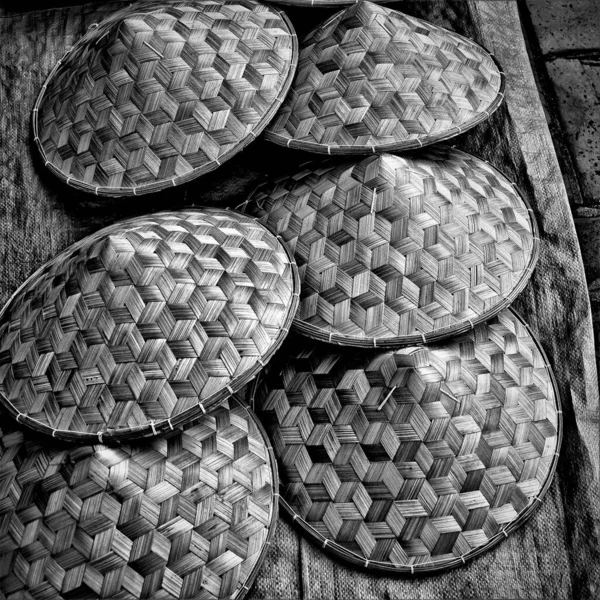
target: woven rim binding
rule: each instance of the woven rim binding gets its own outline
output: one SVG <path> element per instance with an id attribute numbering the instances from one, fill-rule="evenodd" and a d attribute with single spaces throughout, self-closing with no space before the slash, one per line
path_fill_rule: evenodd
<path id="1" fill-rule="evenodd" d="M 286 245 L 277 239 L 278 246 L 287 258 L 292 289 L 290 296 L 290 304 L 282 324 L 275 338 L 271 340 L 267 351 L 248 369 L 229 381 L 228 385 L 179 413 L 168 418 L 154 420 L 149 417 L 143 426 L 116 428 L 104 428 L 94 432 L 76 431 L 52 427 L 20 411 L 5 394 L 4 383 L 0 383 L 0 403 L 17 421 L 26 425 L 33 430 L 50 435 L 55 438 L 73 441 L 97 442 L 126 441 L 158 435 L 169 431 L 203 415 L 207 410 L 221 403 L 239 390 L 253 379 L 275 354 L 287 336 L 299 302 L 299 294 L 300 280 L 294 259 Z M 108 240 L 109 236 L 129 230 L 133 230 L 138 226 L 143 225 L 146 220 L 168 216 L 213 214 L 227 216 L 242 217 L 252 222 L 257 222 L 254 218 L 226 209 L 206 208 L 202 209 L 187 209 L 175 212 L 165 211 L 121 221 L 103 229 L 83 239 L 62 251 L 59 255 L 35 271 L 13 294 L 0 311 L 0 326 L 16 300 L 40 277 L 55 265 L 61 265 L 79 252 L 81 246 L 88 248 L 102 240 Z M 0 381 L 5 377 L 6 369 L 0 365 Z M 7 365 L 5 356 L 2 364 Z M 102 342 L 106 349 L 109 344 Z"/>
<path id="2" fill-rule="evenodd" d="M 435 158 L 438 153 L 455 154 L 481 161 L 509 185 L 526 208 L 531 228 L 532 248 L 528 263 L 522 270 L 522 275 L 515 286 L 493 306 L 475 317 L 465 318 L 462 323 L 441 327 L 427 332 L 419 331 L 413 334 L 386 337 L 358 336 L 340 333 L 331 325 L 329 329 L 304 322 L 299 315 L 293 320 L 293 330 L 309 338 L 333 344 L 366 348 L 394 349 L 402 346 L 436 342 L 468 331 L 480 323 L 484 322 L 509 307 L 526 286 L 538 260 L 539 254 L 539 231 L 532 207 L 524 193 L 499 170 L 488 161 L 453 148 L 440 146 L 429 150 L 427 154 L 403 155 L 393 158 L 418 160 L 431 156 Z M 277 189 L 272 182 L 267 182 L 258 187 L 252 196 L 237 208 L 241 210 L 249 210 L 250 214 L 256 215 L 265 226 L 278 234 L 288 243 L 287 237 L 295 237 L 294 245 L 298 238 L 291 226 L 281 231 L 276 231 L 276 225 L 269 223 L 270 212 L 262 208 L 266 199 L 261 197 L 261 193 L 268 201 L 272 189 Z M 358 166 L 371 159 L 369 157 L 358 162 L 348 161 L 341 163 L 335 159 L 324 162 L 311 161 L 301 166 L 297 174 L 276 180 L 275 185 L 288 180 L 293 184 L 310 170 L 319 176 L 330 168 L 339 170 Z M 302 271 L 302 263 L 307 263 L 304 258 L 299 267 Z M 302 292 L 301 301 L 306 297 Z M 298 315 L 303 311 L 301 305 Z"/>
<path id="3" fill-rule="evenodd" d="M 265 138 L 277 144 L 314 153 L 333 155 L 361 155 L 374 153 L 412 150 L 451 139 L 469 130 L 485 121 L 497 110 L 504 100 L 505 90 L 505 74 L 494 55 L 481 45 L 459 34 L 417 18 L 412 16 L 410 19 L 424 23 L 430 26 L 463 39 L 482 51 L 491 59 L 498 72 L 500 79 L 498 91 L 494 99 L 487 108 L 465 122 L 432 135 L 427 134 L 410 140 L 372 143 L 361 145 L 353 145 L 333 143 L 308 141 L 291 137 L 288 133 L 284 134 L 280 133 L 281 128 L 277 129 L 279 120 L 283 118 L 282 112 L 291 101 L 294 90 L 294 86 L 290 89 L 290 94 L 277 115 L 265 132 Z M 341 18 L 346 12 L 356 10 L 354 5 L 333 15 L 318 27 L 319 30 L 325 28 L 334 21 Z M 301 74 L 303 66 L 301 49 L 296 78 Z M 360 1 L 355 4 L 363 4 L 376 6 L 384 2 L 375 3 Z M 303 40 L 303 44 L 318 31 L 316 29 Z M 385 7 L 388 12 L 395 13 L 401 12 Z M 290 108 L 290 116 L 294 114 Z"/>
<path id="4" fill-rule="evenodd" d="M 343 5 L 351 5 L 359 2 L 362 0 L 270 0 L 275 3 L 288 6 L 324 8 L 335 7 Z M 400 0 L 370 0 L 375 4 L 385 4 L 397 2 Z"/>
<path id="5" fill-rule="evenodd" d="M 57 441 L 49 448 L 45 440 L 27 437 L 27 432 L 10 422 L 1 428 L 0 454 L 4 467 L 0 480 L 3 519 L 10 523 L 0 551 L 0 562 L 12 561 L 14 568 L 0 576 L 0 593 L 30 592 L 62 597 L 115 598 L 126 592 L 128 598 L 197 598 L 199 593 L 210 593 L 210 598 L 241 600 L 251 588 L 272 543 L 278 517 L 277 463 L 265 431 L 255 415 L 237 399 L 231 399 L 226 405 L 182 429 L 142 445 L 115 449 L 100 445 L 75 449 Z M 45 557 L 56 568 L 37 571 L 33 564 Z M 181 445 L 188 430 L 194 429 L 194 445 Z M 245 566 L 243 554 L 250 551 L 254 562 Z M 179 504 L 177 514 L 169 520 L 173 500 Z M 232 535 L 231 543 L 220 544 L 224 535 Z M 146 470 L 148 478 L 141 484 L 140 471 Z M 67 533 L 72 526 L 76 529 L 75 541 Z M 56 537 L 54 545 L 47 546 L 47 536 Z M 103 544 L 108 552 L 97 556 Z M 23 507 L 28 504 L 26 524 Z M 85 565 L 87 574 L 77 573 Z M 185 537 L 193 529 L 192 540 Z M 248 479 L 240 481 L 239 472 Z M 165 557 L 165 545 L 171 546 Z"/>
<path id="6" fill-rule="evenodd" d="M 530 327 L 517 312 L 509 308 L 506 312 L 526 329 L 535 347 L 541 356 L 553 390 L 556 407 L 556 445 L 544 482 L 536 496 L 529 497 L 527 506 L 519 512 L 517 517 L 488 539 L 487 543 L 468 552 L 449 560 L 431 561 L 424 563 L 415 562 L 409 565 L 393 565 L 389 562 L 374 560 L 368 560 L 331 539 L 324 536 L 296 512 L 285 496 L 285 484 L 280 474 L 280 493 L 279 502 L 294 525 L 305 534 L 308 539 L 329 554 L 363 570 L 416 576 L 444 572 L 463 565 L 489 551 L 528 521 L 540 506 L 553 480 L 559 458 L 563 434 L 563 425 L 562 406 L 557 382 L 546 353 L 537 338 L 533 336 Z M 252 384 L 251 397 L 253 406 L 256 394 L 269 376 L 268 371 L 265 377 L 264 373 Z M 259 418 L 263 418 L 260 406 L 257 410 Z"/>
<path id="7" fill-rule="evenodd" d="M 144 10 L 168 8 L 172 5 L 190 5 L 199 4 L 197 0 L 162 0 L 158 2 L 151 0 L 145 3 L 134 4 L 120 10 L 99 24 L 94 24 L 72 49 L 67 51 L 56 64 L 46 79 L 38 96 L 33 109 L 33 138 L 46 167 L 65 183 L 76 189 L 100 196 L 115 197 L 153 193 L 189 182 L 204 174 L 213 171 L 256 139 L 276 114 L 292 83 L 298 60 L 298 41 L 292 24 L 285 12 L 269 4 L 264 4 L 250 0 L 211 0 L 218 4 L 263 6 L 277 15 L 287 27 L 291 41 L 291 56 L 286 77 L 283 81 L 278 96 L 251 131 L 232 148 L 215 159 L 181 175 L 137 186 L 111 187 L 86 183 L 63 171 L 52 163 L 47 155 L 40 137 L 41 124 L 39 115 L 44 99 L 45 94 L 52 80 L 61 68 L 66 68 L 66 63 L 83 47 L 95 38 L 102 39 L 115 23 Z"/>

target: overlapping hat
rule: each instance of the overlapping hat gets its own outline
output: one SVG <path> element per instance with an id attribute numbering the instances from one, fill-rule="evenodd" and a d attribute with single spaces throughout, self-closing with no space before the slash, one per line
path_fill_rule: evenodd
<path id="1" fill-rule="evenodd" d="M 471 40 L 427 22 L 375 4 L 363 1 L 336 14 L 312 31 L 302 42 L 297 74 L 288 97 L 265 133 L 267 139 L 286 146 L 325 154 L 360 154 L 417 148 L 453 137 L 484 121 L 503 102 L 504 76 L 489 53 Z"/>
<path id="2" fill-rule="evenodd" d="M 256 409 L 271 438 L 280 469 L 282 505 L 313 541 L 343 560 L 368 569 L 406 573 L 427 573 L 458 566 L 496 545 L 523 523 L 540 504 L 556 468 L 562 429 L 562 417 L 554 378 L 542 349 L 521 319 L 509 310 L 464 334 L 442 343 L 385 352 L 350 352 L 324 344 L 285 344 L 285 360 L 267 367 L 269 372 L 256 392 Z"/>
<path id="3" fill-rule="evenodd" d="M 297 60 L 297 39 L 286 14 L 271 6 L 250 0 L 184 0 L 175 2 L 152 1 L 136 3 L 119 11 L 92 30 L 56 65 L 42 89 L 35 106 L 33 116 L 35 141 L 48 168 L 64 181 L 78 189 L 101 195 L 120 196 L 153 192 L 186 182 L 214 169 L 238 152 L 259 135 L 278 109 L 291 83 Z"/>
<path id="4" fill-rule="evenodd" d="M 394 573 L 429 573 L 464 564 L 511 534 L 539 505 L 556 467 L 563 426 L 555 381 L 541 346 L 509 306 L 530 279 L 540 244 L 532 208 L 513 184 L 487 162 L 448 146 L 395 156 L 384 151 L 415 149 L 456 136 L 487 119 L 503 100 L 504 76 L 491 54 L 471 40 L 427 22 L 364 0 L 321 23 L 303 42 L 295 81 L 298 47 L 293 28 L 283 11 L 251 0 L 149 0 L 127 7 L 92 29 L 53 69 L 33 109 L 34 139 L 48 168 L 74 188 L 107 196 L 139 195 L 178 185 L 218 167 L 262 133 L 278 144 L 319 153 L 372 155 L 303 165 L 300 171 L 261 188 L 243 204 L 250 216 L 226 209 L 198 208 L 147 215 L 115 224 L 73 245 L 29 277 L 0 313 L 0 410 L 15 417 L 0 429 L 0 538 L 0 594 L 45 598 L 241 599 L 251 586 L 274 532 L 280 488 L 282 505 L 311 539 L 338 557 L 363 568 Z M 269 435 L 235 394 L 259 374 L 250 394 Z M 300 6 L 347 4 L 352 0 L 280 0 Z M 292 325 L 303 336 L 289 341 L 270 365 Z"/>
<path id="5" fill-rule="evenodd" d="M 199 416 L 229 397 L 254 377 L 284 341 L 298 303 L 298 278 L 295 263 L 279 240 L 253 218 L 229 210 L 204 208 L 137 217 L 108 227 L 68 248 L 31 276 L 15 294 L 0 313 L 0 401 L 18 421 L 57 438 L 81 441 L 127 440 L 168 431 Z"/>
<path id="6" fill-rule="evenodd" d="M 68 446 L 39 439 L 17 428 L 11 419 L 3 419 L 0 428 L 0 492 L 2 528 L 0 543 L 0 594 L 7 598 L 98 599 L 118 598 L 167 600 L 194 599 L 234 600 L 244 597 L 258 572 L 273 535 L 279 506 L 276 497 L 277 468 L 263 430 L 254 416 L 233 398 L 199 420 L 151 441 L 114 447 L 100 445 Z"/>
<path id="7" fill-rule="evenodd" d="M 436 148 L 424 153 L 399 156 L 384 154 L 358 159 L 309 163 L 297 173 L 264 186 L 247 202 L 247 210 L 286 242 L 295 255 L 302 283 L 300 308 L 294 321 L 295 330 L 315 339 L 352 346 L 393 348 L 403 344 L 435 341 L 467 330 L 505 309 L 526 285 L 538 257 L 537 225 L 528 204 L 513 185 L 489 163 L 453 148 Z"/>

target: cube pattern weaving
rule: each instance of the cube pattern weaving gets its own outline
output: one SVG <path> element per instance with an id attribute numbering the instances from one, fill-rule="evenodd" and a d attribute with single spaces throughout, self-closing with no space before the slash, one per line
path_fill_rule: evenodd
<path id="1" fill-rule="evenodd" d="M 109 447 L 102 445 L 68 446 L 27 435 L 8 417 L 0 426 L 0 594 L 6 598 L 46 598 L 55 600 L 98 599 L 126 600 L 239 599 L 246 594 L 262 562 L 277 519 L 277 503 L 274 499 L 274 483 L 277 478 L 272 454 L 267 449 L 263 431 L 249 412 L 233 399 L 191 425 L 169 432 L 164 438 L 129 446 Z"/>
<path id="2" fill-rule="evenodd" d="M 311 32 L 301 43 L 297 75 L 287 98 L 266 131 L 266 138 L 279 144 L 312 152 L 331 154 L 365 154 L 385 150 L 408 150 L 449 139 L 486 120 L 501 105 L 504 94 L 504 75 L 490 54 L 471 40 L 433 24 L 370 2 L 361 2 L 336 14 Z"/>
<path id="3" fill-rule="evenodd" d="M 289 19 L 276 8 L 250 0 L 181 1 L 136 3 L 118 12 L 89 32 L 56 66 L 45 83 L 34 109 L 34 137 L 46 165 L 65 182 L 87 192 L 109 196 L 133 195 L 152 192 L 183 183 L 216 168 L 256 138 L 278 109 L 291 83 L 297 59 L 297 40 Z"/>
<path id="4" fill-rule="evenodd" d="M 257 411 L 271 439 L 280 470 L 282 503 L 310 539 L 340 558 L 369 569 L 407 573 L 430 572 L 461 565 L 501 541 L 525 521 L 540 504 L 556 467 L 562 427 L 562 418 L 555 382 L 545 356 L 526 325 L 510 311 L 501 312 L 495 319 L 447 342 L 384 352 L 369 351 L 349 352 L 320 343 L 289 344 L 286 362 L 270 368 L 255 396 Z"/>
<path id="5" fill-rule="evenodd" d="M 284 340 L 298 303 L 298 274 L 285 247 L 256 220 L 229 210 L 208 208 L 142 216 L 118 223 L 76 243 L 34 274 L 15 294 L 0 314 L 0 401 L 15 418 L 33 428 L 69 440 L 103 441 L 155 435 L 193 419 L 232 394 L 253 378 Z"/>
<path id="6" fill-rule="evenodd" d="M 528 282 L 538 256 L 539 242 L 533 211 L 512 183 L 488 163 L 457 149 L 437 148 L 418 154 L 398 156 L 387 154 L 306 164 L 295 174 L 265 185 L 247 203 L 247 209 L 286 242 L 295 255 L 302 281 L 301 304 L 293 326 L 301 333 L 328 342 L 367 347 L 397 347 L 403 344 L 438 340 L 474 326 L 506 308 Z"/>

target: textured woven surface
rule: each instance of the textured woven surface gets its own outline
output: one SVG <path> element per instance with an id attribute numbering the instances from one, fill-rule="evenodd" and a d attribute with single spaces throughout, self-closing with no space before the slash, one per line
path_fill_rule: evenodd
<path id="1" fill-rule="evenodd" d="M 297 330 L 316 339 L 359 346 L 395 347 L 403 343 L 436 340 L 469 328 L 505 308 L 524 287 L 531 274 L 539 250 L 534 217 L 512 184 L 488 163 L 455 149 L 441 148 L 423 154 L 399 157 L 387 154 L 344 162 L 310 163 L 304 169 L 259 191 L 248 203 L 251 213 L 289 244 L 298 263 L 302 284 L 300 309 L 294 323 Z"/>
<path id="2" fill-rule="evenodd" d="M 506 72 L 506 102 L 484 123 L 456 139 L 461 148 L 489 160 L 518 184 L 535 211 L 541 234 L 540 258 L 531 280 L 515 302 L 547 352 L 557 378 L 564 412 L 564 432 L 557 472 L 539 509 L 529 521 L 490 551 L 460 567 L 428 578 L 375 574 L 338 560 L 307 539 L 287 518 L 280 520 L 262 569 L 247 597 L 251 600 L 380 600 L 384 598 L 420 600 L 480 600 L 484 598 L 542 598 L 595 600 L 600 588 L 600 547 L 598 391 L 589 301 L 572 216 L 523 41 L 516 0 L 457 0 L 405 0 L 395 6 L 401 10 L 467 36 L 493 51 Z M 186 204 L 229 203 L 232 207 L 244 201 L 265 173 L 297 172 L 299 163 L 307 159 L 261 138 L 214 172 L 169 192 L 121 202 L 104 201 L 92 211 L 93 196 L 66 187 L 41 164 L 31 143 L 31 108 L 45 79 L 59 57 L 94 24 L 112 14 L 126 2 L 83 2 L 79 4 L 19 13 L 0 8 L 0 164 L 3 216 L 0 220 L 0 302 L 4 302 L 31 272 L 74 242 L 118 220 L 143 213 Z M 325 18 L 325 9 L 299 9 L 289 10 L 297 33 L 310 31 Z"/>
<path id="3" fill-rule="evenodd" d="M 297 59 L 297 41 L 288 18 L 277 9 L 248 0 L 189 1 L 182 2 L 145 2 L 122 10 L 99 25 L 59 62 L 42 89 L 34 110 L 34 137 L 45 162 L 59 177 L 77 188 L 103 195 L 118 196 L 151 192 L 182 183 L 214 169 L 243 148 L 259 134 L 275 113 L 290 86 Z"/>
<path id="4" fill-rule="evenodd" d="M 541 500 L 556 467 L 562 420 L 553 379 L 542 351 L 525 326 L 512 312 L 505 311 L 488 324 L 478 325 L 475 330 L 442 345 L 412 347 L 388 353 L 343 353 L 322 345 L 290 346 L 288 363 L 271 372 L 257 394 L 257 410 L 271 438 L 280 466 L 284 505 L 312 538 L 339 556 L 369 568 L 405 571 L 428 571 L 458 566 L 500 541 L 526 519 Z"/>
<path id="5" fill-rule="evenodd" d="M 271 0 L 275 3 L 289 6 L 308 7 L 320 7 L 324 8 L 355 4 L 359 0 Z M 384 4 L 398 1 L 396 0 L 374 0 L 374 3 L 379 4 Z"/>
<path id="6" fill-rule="evenodd" d="M 0 318 L 0 401 L 20 420 L 34 428 L 65 439 L 116 438 L 123 439 L 162 432 L 199 415 L 250 380 L 283 341 L 297 305 L 297 272 L 283 245 L 259 223 L 246 216 L 219 208 L 160 213 L 123 221 L 78 242 L 33 275 L 7 304 Z"/>
<path id="7" fill-rule="evenodd" d="M 157 600 L 242 598 L 253 581 L 270 540 L 278 512 L 272 483 L 276 478 L 276 464 L 267 448 L 263 432 L 248 411 L 232 399 L 231 410 L 222 406 L 193 425 L 146 444 L 110 448 L 100 445 L 75 448 L 51 446 L 12 426 L 10 418 L 0 425 L 0 592 L 3 598 L 92 599 L 153 599 Z"/>
<path id="8" fill-rule="evenodd" d="M 453 137 L 483 121 L 498 107 L 503 98 L 504 78 L 491 56 L 474 42 L 437 26 L 369 2 L 362 2 L 333 16 L 307 36 L 302 42 L 297 74 L 290 93 L 266 132 L 268 140 L 294 148 L 329 154 L 363 154 L 383 150 L 411 149 Z"/>

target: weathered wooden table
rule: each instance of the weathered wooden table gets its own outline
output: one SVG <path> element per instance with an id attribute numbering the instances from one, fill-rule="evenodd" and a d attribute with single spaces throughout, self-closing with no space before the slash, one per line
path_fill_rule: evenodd
<path id="1" fill-rule="evenodd" d="M 541 230 L 541 258 L 530 283 L 515 305 L 542 342 L 555 370 L 563 403 L 564 435 L 558 471 L 542 506 L 528 523 L 495 548 L 461 569 L 425 578 L 392 578 L 361 572 L 335 561 L 302 537 L 284 518 L 280 519 L 274 542 L 248 598 L 314 599 L 421 598 L 591 598 L 600 591 L 599 522 L 598 390 L 590 309 L 579 248 L 562 178 L 528 59 L 515 0 L 410 0 L 390 6 L 470 36 L 494 53 L 507 75 L 506 102 L 490 121 L 455 139 L 458 146 L 490 161 L 515 181 L 533 205 Z M 41 85 L 54 64 L 88 27 L 118 8 L 122 3 L 94 3 L 28 12 L 28 0 L 0 9 L 0 297 L 2 303 L 28 275 L 67 245 L 118 219 L 161 209 L 202 204 L 235 206 L 240 203 L 265 175 L 293 170 L 310 156 L 271 145 L 260 139 L 218 170 L 187 185 L 152 196 L 122 200 L 104 200 L 69 190 L 45 170 L 34 150 L 31 131 L 31 109 Z M 286 10 L 301 36 L 333 10 L 290 8 Z"/>

